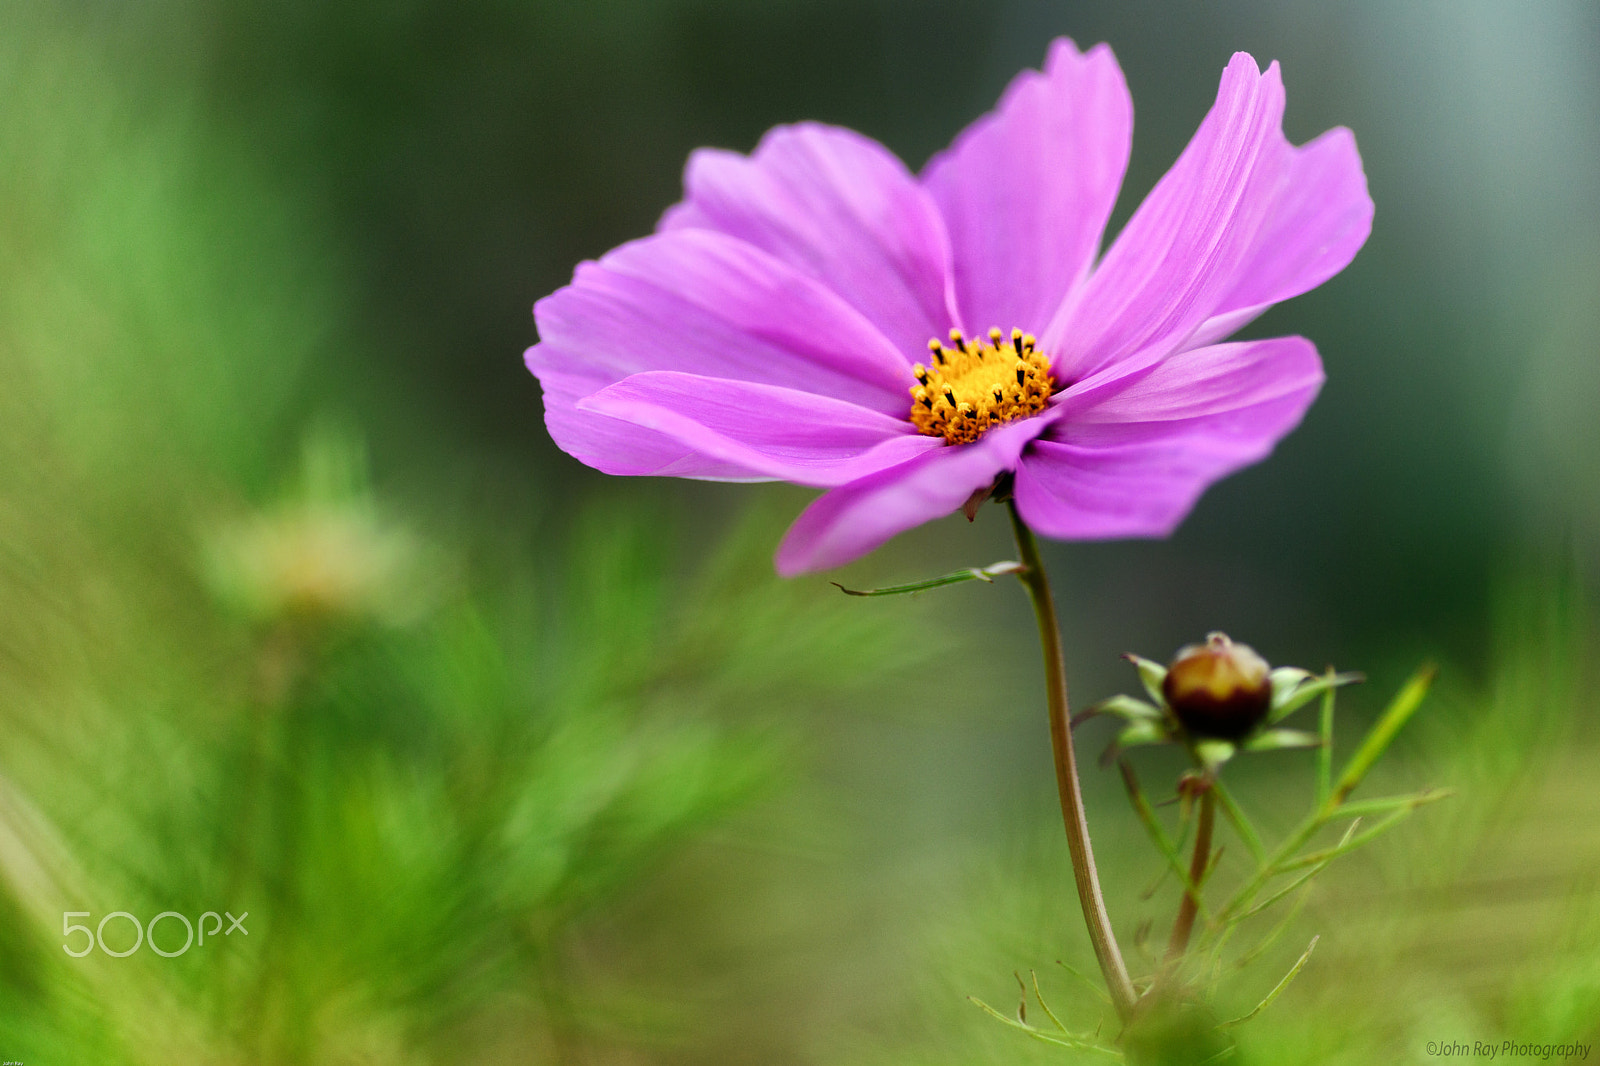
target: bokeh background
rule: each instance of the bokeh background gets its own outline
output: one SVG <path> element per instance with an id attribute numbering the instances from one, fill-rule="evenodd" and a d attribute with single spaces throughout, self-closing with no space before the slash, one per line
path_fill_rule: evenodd
<path id="1" fill-rule="evenodd" d="M 1169 542 L 1049 545 L 1079 702 L 1136 688 L 1125 650 L 1156 657 L 1222 627 L 1276 662 L 1364 669 L 1370 682 L 1344 696 L 1340 751 L 1424 659 L 1442 678 L 1371 793 L 1424 785 L 1455 788 L 1372 850 L 1329 871 L 1281 944 L 1228 984 L 1222 1007 L 1248 1009 L 1318 932 L 1319 950 L 1295 984 L 1240 1037 L 1243 1061 L 1429 1062 L 1428 1041 L 1600 1041 L 1600 742 L 1593 720 L 1600 573 L 1600 9 L 1592 0 L 1088 3 L 977 0 L 0 1 L 0 1060 L 66 1063 L 894 1064 L 1071 1061 L 971 1007 L 1016 1002 L 1014 971 L 1036 969 L 1058 1012 L 1091 1029 L 1101 1008 L 1055 961 L 1090 965 L 1056 813 L 1036 648 L 1022 591 L 1010 583 L 850 601 L 819 577 L 781 582 L 768 561 L 806 493 L 787 488 L 608 479 L 559 454 L 520 352 L 535 340 L 530 304 L 568 279 L 575 263 L 650 230 L 704 144 L 748 150 L 771 124 L 817 118 L 864 131 L 917 167 L 1043 56 L 1048 41 L 1110 42 L 1128 76 L 1137 118 L 1132 162 L 1114 228 L 1182 149 L 1238 48 L 1283 63 L 1289 134 L 1300 142 L 1335 124 L 1356 131 L 1377 211 L 1371 240 L 1352 266 L 1320 289 L 1269 312 L 1251 334 L 1303 333 L 1318 342 L 1329 383 L 1303 426 L 1265 463 L 1216 486 Z M 1167 922 L 1172 885 L 1143 896 L 1158 869 L 1109 772 L 1086 769 L 1089 807 L 1119 933 L 1143 966 L 1142 929 Z M 926 526 L 834 577 L 861 586 L 1009 557 L 999 510 Z M 249 912 L 248 931 L 111 958 L 62 923 L 122 912 Z M 1283 828 L 1306 798 L 1309 756 L 1285 752 L 1243 761 L 1235 789 L 1268 826 Z M 1140 762 L 1151 791 L 1164 795 L 1179 767 L 1158 754 Z M 114 951 L 134 940 L 118 917 L 102 928 Z M 1079 734 L 1091 754 L 1109 738 L 1098 722 Z"/>

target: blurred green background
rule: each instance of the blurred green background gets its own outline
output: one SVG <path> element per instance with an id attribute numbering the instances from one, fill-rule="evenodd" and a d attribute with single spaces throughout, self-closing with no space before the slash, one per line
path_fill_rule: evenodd
<path id="1" fill-rule="evenodd" d="M 1344 274 L 1250 327 L 1314 338 L 1329 370 L 1323 397 L 1271 460 L 1214 488 L 1170 542 L 1049 546 L 1079 702 L 1137 687 L 1119 652 L 1161 657 L 1219 627 L 1280 663 L 1364 669 L 1373 681 L 1342 700 L 1350 734 L 1424 657 L 1443 664 L 1440 686 L 1371 789 L 1443 785 L 1460 793 L 1326 876 L 1280 950 L 1239 977 L 1228 1005 L 1249 1007 L 1317 932 L 1319 952 L 1294 986 L 1240 1038 L 1244 1062 L 1422 1062 L 1428 1040 L 1600 1040 L 1600 736 L 1593 727 L 1600 488 L 1600 10 L 1592 1 L 1047 3 L 1042 0 L 640 0 L 318 3 L 293 0 L 0 0 L 0 1059 L 29 1063 L 962 1063 L 1072 1060 L 982 1017 L 963 997 L 1009 1003 L 1016 971 L 1039 970 L 1057 1008 L 1092 1028 L 1097 1004 L 1053 962 L 1089 963 L 1054 802 L 1035 641 L 1022 591 L 1007 582 L 890 601 L 846 600 L 820 577 L 780 582 L 769 556 L 804 491 L 603 478 L 554 449 L 520 352 L 535 339 L 529 308 L 583 260 L 646 231 L 677 196 L 684 157 L 704 143 L 747 151 L 769 125 L 808 117 L 862 129 L 919 168 L 1059 34 L 1114 46 L 1136 102 L 1135 151 L 1115 227 L 1175 157 L 1205 111 L 1232 50 L 1283 63 L 1292 141 L 1340 123 L 1356 130 L 1377 211 L 1372 240 Z M 1114 917 L 1135 960 L 1141 925 L 1170 916 L 1174 890 L 1139 896 L 1159 869 L 1108 773 L 1089 768 L 1085 785 Z M 64 953 L 61 915 L 227 911 L 249 920 L 177 957 Z M 835 577 L 856 585 L 914 579 L 1014 553 L 994 510 L 925 526 Z M 1269 825 L 1286 825 L 1310 784 L 1304 754 L 1241 759 L 1237 789 Z M 1147 788 L 1169 790 L 1176 763 L 1141 761 Z M 134 936 L 120 917 L 102 935 L 119 952 Z M 166 919 L 156 944 L 176 951 L 182 923 Z"/>

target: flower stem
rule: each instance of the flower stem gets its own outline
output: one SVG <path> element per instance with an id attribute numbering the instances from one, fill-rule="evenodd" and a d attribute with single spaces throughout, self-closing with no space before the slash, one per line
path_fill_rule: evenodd
<path id="1" fill-rule="evenodd" d="M 1200 798 L 1200 808 L 1189 881 L 1193 888 L 1185 890 L 1169 941 L 1166 958 L 1169 966 L 1176 963 L 1187 950 L 1198 908 L 1200 887 L 1210 864 L 1215 808 L 1215 794 L 1213 788 L 1206 788 Z"/>
<path id="2" fill-rule="evenodd" d="M 1064 659 L 1056 610 L 1036 538 L 1018 512 L 1014 500 L 1007 503 L 1022 563 L 1027 568 L 1017 575 L 1030 594 L 1039 630 L 1045 665 L 1048 714 L 1059 795 L 1078 894 L 1095 955 L 1119 1017 L 1125 1022 L 1131 1018 L 1137 999 L 1107 913 L 1096 870 L 1084 809 L 1072 740 Z"/>

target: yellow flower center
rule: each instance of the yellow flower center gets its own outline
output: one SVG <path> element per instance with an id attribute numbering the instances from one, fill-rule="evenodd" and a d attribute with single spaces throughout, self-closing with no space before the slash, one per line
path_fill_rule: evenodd
<path id="1" fill-rule="evenodd" d="M 931 365 L 917 364 L 912 370 L 919 383 L 910 390 L 913 400 L 909 420 L 925 435 L 942 436 L 951 444 L 971 443 L 990 427 L 1032 415 L 1044 409 L 1054 389 L 1047 357 L 1037 350 L 1035 337 L 1014 328 L 1007 344 L 998 328 L 990 329 L 987 340 L 964 338 L 960 330 L 951 330 L 948 346 L 936 338 L 929 341 Z"/>

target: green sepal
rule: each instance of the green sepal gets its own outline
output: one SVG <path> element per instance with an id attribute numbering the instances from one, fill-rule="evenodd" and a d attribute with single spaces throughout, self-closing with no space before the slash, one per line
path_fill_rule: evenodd
<path id="1" fill-rule="evenodd" d="M 1315 675 L 1296 667 L 1279 667 L 1271 671 L 1272 698 L 1267 720 L 1267 724 L 1275 724 L 1326 691 L 1365 680 L 1364 674 L 1356 673 L 1334 673 Z"/>
<path id="2" fill-rule="evenodd" d="M 848 588 L 837 582 L 830 582 L 846 594 L 853 596 L 882 596 L 910 594 L 973 580 L 992 583 L 996 576 L 1021 573 L 1026 568 L 1018 561 L 1003 561 L 980 568 L 968 568 L 919 582 L 870 590 L 857 590 Z"/>
<path id="3" fill-rule="evenodd" d="M 1238 749 L 1232 742 L 1218 739 L 1203 739 L 1193 744 L 1194 753 L 1206 768 L 1213 771 L 1232 758 Z"/>
<path id="4" fill-rule="evenodd" d="M 1263 732 L 1251 738 L 1242 745 L 1243 750 L 1254 752 L 1321 747 L 1322 742 L 1321 737 L 1316 734 L 1299 730 L 1275 729 Z"/>
<path id="5" fill-rule="evenodd" d="M 1073 724 L 1101 715 L 1115 716 L 1129 723 L 1140 721 L 1164 722 L 1165 718 L 1161 709 L 1142 700 L 1123 695 L 1119 695 L 1099 702 L 1073 716 Z"/>
<path id="6" fill-rule="evenodd" d="M 1101 766 L 1108 766 L 1121 752 L 1134 747 L 1169 743 L 1173 740 L 1162 722 L 1141 719 L 1131 722 L 1121 730 L 1114 741 L 1101 756 Z"/>
<path id="7" fill-rule="evenodd" d="M 1165 698 L 1163 692 L 1163 685 L 1167 672 L 1166 667 L 1128 652 L 1122 657 L 1134 665 L 1147 692 L 1158 706 L 1165 706 Z"/>

